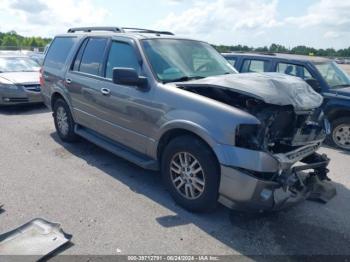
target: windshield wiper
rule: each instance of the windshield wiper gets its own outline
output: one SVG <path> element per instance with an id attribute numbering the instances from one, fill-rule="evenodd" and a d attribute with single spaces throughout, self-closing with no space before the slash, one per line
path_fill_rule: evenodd
<path id="1" fill-rule="evenodd" d="M 179 82 L 188 81 L 193 80 L 206 78 L 202 76 L 184 76 L 176 79 L 166 80 L 162 82 L 164 83 Z"/>

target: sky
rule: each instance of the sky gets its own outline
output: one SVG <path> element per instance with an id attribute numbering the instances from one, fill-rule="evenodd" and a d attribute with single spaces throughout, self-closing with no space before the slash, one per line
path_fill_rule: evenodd
<path id="1" fill-rule="evenodd" d="M 69 27 L 86 26 L 114 26 L 137 27 L 171 31 L 180 36 L 203 40 L 215 44 L 235 45 L 240 44 L 256 47 L 263 46 L 268 46 L 272 43 L 281 44 L 290 48 L 299 45 L 305 45 L 317 48 L 346 48 L 350 46 L 350 0 L 204 0 L 79 0 L 0 0 L 0 31 L 5 32 L 13 30 L 20 34 L 27 36 L 39 36 L 52 37 L 57 34 L 66 32 Z"/>

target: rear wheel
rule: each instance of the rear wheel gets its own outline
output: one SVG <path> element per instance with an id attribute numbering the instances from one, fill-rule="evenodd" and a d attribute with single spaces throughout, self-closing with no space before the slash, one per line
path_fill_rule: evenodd
<path id="1" fill-rule="evenodd" d="M 330 141 L 332 145 L 345 150 L 350 150 L 350 117 L 342 117 L 344 118 L 339 118 L 332 121 L 332 133 L 330 139 L 332 141 Z"/>
<path id="2" fill-rule="evenodd" d="M 165 185 L 177 203 L 188 210 L 200 212 L 213 210 L 217 204 L 220 172 L 218 163 L 216 158 L 208 146 L 200 140 L 191 136 L 182 136 L 172 140 L 164 150 L 162 158 L 162 174 Z"/>
<path id="3" fill-rule="evenodd" d="M 69 107 L 66 102 L 62 99 L 59 99 L 55 101 L 53 109 L 54 115 L 53 113 L 55 126 L 58 134 L 62 141 L 67 142 L 73 142 L 77 140 L 78 138 L 74 131 L 74 128 L 75 124 L 70 111 Z"/>

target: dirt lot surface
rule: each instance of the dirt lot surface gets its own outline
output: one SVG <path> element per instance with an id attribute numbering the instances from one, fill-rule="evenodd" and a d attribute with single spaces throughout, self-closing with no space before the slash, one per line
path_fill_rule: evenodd
<path id="1" fill-rule="evenodd" d="M 120 254 L 207 254 L 216 255 L 239 254 L 249 257 L 256 255 L 297 255 L 330 254 L 350 255 L 350 194 L 349 153 L 323 147 L 322 152 L 327 153 L 332 160 L 330 174 L 338 191 L 338 196 L 326 205 L 313 202 L 306 202 L 288 211 L 257 219 L 244 217 L 221 206 L 212 214 L 192 214 L 177 206 L 162 186 L 159 174 L 141 169 L 85 141 L 74 144 L 64 144 L 58 138 L 54 129 L 51 113 L 43 107 L 31 107 L 22 109 L 0 109 L 0 203 L 4 204 L 4 211 L 0 215 L 0 232 L 5 232 L 38 217 L 61 223 L 64 230 L 73 235 L 73 245 L 63 250 L 61 254 L 111 255 Z"/>

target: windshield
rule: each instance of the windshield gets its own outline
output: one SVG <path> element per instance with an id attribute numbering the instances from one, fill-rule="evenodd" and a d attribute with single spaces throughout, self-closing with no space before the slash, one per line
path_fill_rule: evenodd
<path id="1" fill-rule="evenodd" d="M 26 72 L 39 71 L 40 67 L 40 65 L 32 59 L 25 57 L 0 57 L 0 73 L 9 72 Z"/>
<path id="2" fill-rule="evenodd" d="M 180 81 L 185 81 L 193 79 L 198 79 L 212 76 L 237 73 L 237 71 L 230 65 L 228 61 L 224 58 L 210 45 L 202 42 L 189 40 L 167 39 L 153 39 L 149 40 L 144 40 L 143 45 L 145 53 L 158 79 L 164 83 Z"/>
<path id="3" fill-rule="evenodd" d="M 330 87 L 334 88 L 338 88 L 350 86 L 350 78 L 345 71 L 344 71 L 334 62 L 328 62 L 324 63 L 316 63 L 315 65 L 318 70 Z"/>

